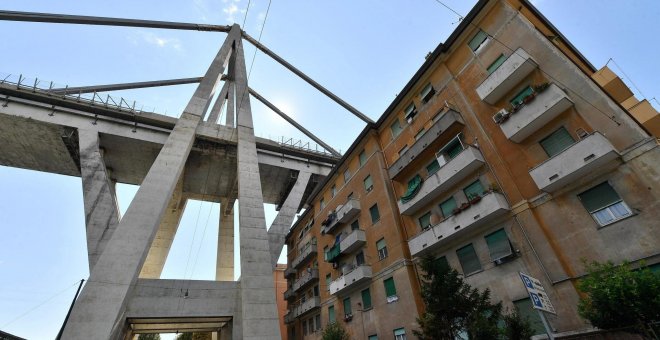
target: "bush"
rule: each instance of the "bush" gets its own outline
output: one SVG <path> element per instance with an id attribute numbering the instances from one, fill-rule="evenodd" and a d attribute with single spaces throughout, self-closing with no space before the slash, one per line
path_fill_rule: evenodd
<path id="1" fill-rule="evenodd" d="M 323 330 L 322 335 L 322 340 L 349 340 L 349 335 L 346 331 L 342 326 L 335 322 L 335 323 L 330 324 Z"/>

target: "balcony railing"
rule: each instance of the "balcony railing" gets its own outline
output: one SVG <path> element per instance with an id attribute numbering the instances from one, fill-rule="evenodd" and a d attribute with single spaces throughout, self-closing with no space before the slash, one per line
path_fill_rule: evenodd
<path id="1" fill-rule="evenodd" d="M 497 218 L 507 213 L 510 209 L 505 197 L 501 194 L 496 192 L 492 192 L 481 197 L 479 201 L 472 204 L 467 207 L 459 213 L 451 216 L 436 225 L 425 230 L 408 241 L 409 246 L 412 256 L 421 256 L 438 249 L 451 240 L 454 236 L 487 224 Z"/>
<path id="2" fill-rule="evenodd" d="M 535 95 L 534 99 L 527 104 L 525 104 L 515 113 L 510 115 L 504 122 L 500 123 L 500 127 L 507 138 L 514 142 L 519 143 L 532 134 L 544 126 L 553 119 L 573 105 L 573 103 L 568 97 L 564 91 L 554 84 L 550 84 L 545 90 Z M 506 114 L 504 109 L 501 113 Z"/>
<path id="3" fill-rule="evenodd" d="M 308 245 L 304 247 L 301 251 L 301 252 L 292 262 L 292 266 L 293 268 L 297 268 L 303 263 L 317 253 L 316 244 L 308 244 Z"/>
<path id="4" fill-rule="evenodd" d="M 494 104 L 517 85 L 519 84 L 521 80 L 531 73 L 539 65 L 521 47 L 514 51 L 504 63 L 491 74 L 477 87 L 476 92 L 482 100 L 490 104 Z"/>
<path id="5" fill-rule="evenodd" d="M 411 199 L 404 203 L 398 200 L 399 211 L 404 215 L 411 215 L 436 198 L 449 188 L 456 184 L 479 168 L 485 162 L 481 153 L 478 149 L 472 146 L 468 146 L 452 159 L 431 175 L 423 182 L 417 194 Z"/>
<path id="6" fill-rule="evenodd" d="M 426 148 L 435 147 L 434 143 L 442 133 L 451 129 L 455 125 L 464 125 L 464 121 L 459 113 L 451 109 L 449 109 L 433 124 L 429 130 L 412 145 L 410 146 L 408 150 L 401 155 L 388 170 L 390 178 L 394 178 L 400 173 L 420 155 Z"/>
<path id="7" fill-rule="evenodd" d="M 293 311 L 289 311 L 288 313 L 284 315 L 284 323 L 286 324 L 290 324 L 294 322 L 295 321 L 295 317 Z"/>
<path id="8" fill-rule="evenodd" d="M 538 165 L 529 171 L 532 178 L 541 191 L 553 192 L 589 174 L 596 174 L 607 169 L 607 165 L 612 163 L 619 158 L 619 154 L 609 140 L 599 132 L 595 132 L 570 146 L 560 153 Z"/>
<path id="9" fill-rule="evenodd" d="M 292 288 L 294 292 L 298 292 L 301 289 L 305 287 L 309 284 L 313 282 L 318 281 L 319 275 L 319 273 L 317 269 L 311 269 L 310 271 L 305 273 L 302 277 L 295 281 Z"/>
<path id="10" fill-rule="evenodd" d="M 297 271 L 295 268 L 291 267 L 287 267 L 285 271 L 284 272 L 284 276 L 285 278 L 294 277 Z"/>
<path id="11" fill-rule="evenodd" d="M 355 199 L 349 199 L 346 203 L 337 210 L 334 218 L 325 225 L 323 231 L 324 233 L 328 233 L 332 231 L 335 227 L 341 224 L 347 223 L 358 215 L 360 211 L 360 204 L 359 200 Z"/>
<path id="12" fill-rule="evenodd" d="M 320 308 L 321 303 L 320 302 L 320 297 L 314 297 L 312 298 L 307 300 L 294 308 L 293 313 L 294 317 L 297 318 L 307 313 L 317 309 Z"/>
<path id="13" fill-rule="evenodd" d="M 287 300 L 291 299 L 296 296 L 295 291 L 291 287 L 287 289 L 283 294 L 284 299 Z"/>
<path id="14" fill-rule="evenodd" d="M 334 295 L 343 292 L 350 291 L 353 287 L 358 287 L 360 283 L 370 280 L 372 276 L 372 270 L 371 266 L 364 265 L 358 266 L 350 272 L 335 280 L 330 284 L 330 294 Z"/>
<path id="15" fill-rule="evenodd" d="M 356 250 L 366 243 L 366 235 L 364 231 L 357 229 L 359 230 L 354 230 L 343 239 L 340 243 L 340 250 L 341 254 L 347 254 L 352 252 Z"/>

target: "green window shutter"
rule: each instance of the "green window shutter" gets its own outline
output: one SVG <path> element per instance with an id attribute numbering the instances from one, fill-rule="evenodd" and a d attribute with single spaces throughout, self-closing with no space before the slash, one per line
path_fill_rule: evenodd
<path id="1" fill-rule="evenodd" d="M 382 239 L 381 239 L 376 242 L 377 250 L 380 250 L 386 247 L 386 243 L 383 237 Z"/>
<path id="2" fill-rule="evenodd" d="M 436 158 L 430 164 L 426 166 L 426 169 L 429 175 L 433 174 L 434 173 L 438 170 L 439 170 L 440 166 Z"/>
<path id="3" fill-rule="evenodd" d="M 352 310 L 350 298 L 345 298 L 343 301 L 344 312 L 345 316 L 347 314 L 352 314 Z"/>
<path id="4" fill-rule="evenodd" d="M 485 237 L 489 250 L 491 260 L 499 259 L 507 256 L 511 254 L 512 252 L 508 237 L 504 229 L 501 229 Z"/>
<path id="5" fill-rule="evenodd" d="M 328 316 L 329 324 L 335 323 L 336 321 L 334 306 L 329 306 L 328 309 Z"/>
<path id="6" fill-rule="evenodd" d="M 377 204 L 374 204 L 370 209 L 369 208 L 370 212 L 372 223 L 376 223 L 380 218 L 379 210 Z"/>
<path id="7" fill-rule="evenodd" d="M 431 225 L 430 220 L 431 216 L 431 212 L 427 212 L 427 213 L 421 216 L 418 220 L 421 228 L 426 228 Z"/>
<path id="8" fill-rule="evenodd" d="M 477 271 L 481 270 L 481 265 L 478 258 L 474 248 L 472 244 L 468 244 L 468 245 L 464 247 L 457 250 L 457 254 L 460 262 L 463 269 L 464 275 L 467 275 Z"/>
<path id="9" fill-rule="evenodd" d="M 463 152 L 463 148 L 459 140 L 457 139 L 446 149 L 446 153 L 450 160 L 451 159 L 452 159 L 458 155 L 462 150 Z"/>
<path id="10" fill-rule="evenodd" d="M 385 289 L 386 295 L 386 297 L 394 296 L 397 294 L 395 285 L 393 277 L 391 277 L 383 281 Z"/>
<path id="11" fill-rule="evenodd" d="M 440 269 L 441 268 L 448 268 L 449 266 L 449 264 L 445 256 L 443 256 L 434 260 L 434 264 Z"/>
<path id="12" fill-rule="evenodd" d="M 534 332 L 534 335 L 545 334 L 545 329 L 542 321 L 537 311 L 533 307 L 530 298 L 526 298 L 521 300 L 515 301 L 513 303 L 515 307 L 518 311 L 522 319 L 527 319 L 530 323 Z"/>
<path id="13" fill-rule="evenodd" d="M 507 59 L 507 57 L 503 54 L 501 54 L 487 69 L 488 74 L 491 74 L 501 66 Z"/>
<path id="14" fill-rule="evenodd" d="M 520 105 L 523 101 L 524 98 L 530 95 L 534 92 L 533 88 L 530 86 L 528 86 L 525 88 L 517 94 L 516 95 L 515 97 L 510 100 L 510 103 L 514 106 Z"/>
<path id="15" fill-rule="evenodd" d="M 408 182 L 408 187 L 406 191 L 402 196 L 400 199 L 402 203 L 406 203 L 413 199 L 417 194 L 418 193 L 420 188 L 423 181 L 421 177 L 422 176 L 416 175 L 409 181 Z"/>
<path id="16" fill-rule="evenodd" d="M 470 199 L 473 197 L 477 196 L 481 196 L 485 190 L 484 190 L 483 186 L 479 180 L 476 180 L 476 181 L 472 183 L 463 189 L 464 192 L 467 198 Z"/>
<path id="17" fill-rule="evenodd" d="M 363 309 L 368 309 L 372 307 L 371 295 L 370 292 L 369 288 L 366 289 L 361 291 L 361 295 L 362 299 Z"/>
<path id="18" fill-rule="evenodd" d="M 364 187 L 366 191 L 370 191 L 373 187 L 373 181 L 371 176 L 369 174 L 364 180 Z"/>
<path id="19" fill-rule="evenodd" d="M 455 200 L 454 197 L 450 197 L 450 198 L 440 204 L 440 208 L 444 217 L 446 218 L 452 215 L 452 211 L 457 208 L 457 205 Z"/>
<path id="20" fill-rule="evenodd" d="M 560 153 L 575 142 L 573 138 L 564 127 L 562 127 L 544 139 L 539 142 L 550 158 Z"/>
<path id="21" fill-rule="evenodd" d="M 398 328 L 393 331 L 395 336 L 395 337 L 400 336 L 405 336 L 406 332 L 405 334 L 405 329 L 403 328 Z"/>
<path id="22" fill-rule="evenodd" d="M 390 126 L 390 128 L 392 133 L 392 137 L 395 138 L 400 134 L 402 130 L 399 119 L 396 119 Z"/>
<path id="23" fill-rule="evenodd" d="M 376 335 L 370 335 L 368 338 L 368 340 L 378 340 L 378 336 Z"/>
<path id="24" fill-rule="evenodd" d="M 360 166 L 363 166 L 366 162 L 367 158 L 366 154 L 364 150 L 363 149 L 359 155 L 359 158 Z"/>
<path id="25" fill-rule="evenodd" d="M 582 203 L 589 212 L 591 213 L 613 204 L 621 200 L 620 196 L 616 192 L 609 184 L 608 182 L 604 182 L 578 195 Z"/>
<path id="26" fill-rule="evenodd" d="M 486 33 L 480 30 L 470 41 L 468 44 L 472 51 L 476 51 L 488 37 Z"/>

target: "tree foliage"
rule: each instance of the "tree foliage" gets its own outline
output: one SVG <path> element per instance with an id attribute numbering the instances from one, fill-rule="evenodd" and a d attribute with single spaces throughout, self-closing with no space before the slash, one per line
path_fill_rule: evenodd
<path id="1" fill-rule="evenodd" d="M 138 336 L 138 340 L 159 340 L 161 339 L 160 334 L 141 334 Z"/>
<path id="2" fill-rule="evenodd" d="M 503 331 L 504 338 L 510 340 L 517 340 L 530 339 L 530 337 L 534 335 L 534 333 L 529 321 L 527 319 L 523 319 L 518 310 L 515 307 L 511 312 L 503 316 L 503 319 L 505 327 Z"/>
<path id="3" fill-rule="evenodd" d="M 348 340 L 350 339 L 349 335 L 346 331 L 340 324 L 335 322 L 335 323 L 330 324 L 323 330 L 322 335 L 322 340 Z"/>
<path id="4" fill-rule="evenodd" d="M 176 340 L 211 340 L 212 338 L 211 333 L 205 332 L 196 332 L 192 333 L 181 333 L 177 335 Z"/>
<path id="5" fill-rule="evenodd" d="M 594 326 L 604 329 L 620 328 L 633 326 L 637 327 L 640 331 L 644 329 L 644 325 L 654 321 L 660 320 L 660 276 L 649 269 L 632 270 L 627 262 L 617 267 L 611 262 L 603 263 L 594 262 L 585 264 L 589 275 L 578 283 L 578 289 L 586 295 L 579 300 L 578 309 L 580 315 L 591 322 Z"/>

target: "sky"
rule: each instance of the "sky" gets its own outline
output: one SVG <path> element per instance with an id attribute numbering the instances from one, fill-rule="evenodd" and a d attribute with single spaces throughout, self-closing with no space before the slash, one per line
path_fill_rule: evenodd
<path id="1" fill-rule="evenodd" d="M 1 7 L 6 10 L 132 18 L 212 24 L 240 23 L 251 36 L 258 38 L 263 27 L 261 40 L 266 46 L 375 121 L 424 61 L 425 55 L 446 39 L 456 27 L 459 18 L 434 0 L 291 1 L 275 0 L 269 7 L 267 0 L 251 0 L 247 11 L 248 0 L 148 0 L 144 1 L 4 0 Z M 30 339 L 52 339 L 57 334 L 80 280 L 88 277 L 82 190 L 79 178 L 37 172 L 0 166 L 0 260 L 0 329 Z M 227 34 L 221 33 L 0 21 L 0 39 L 3 51 L 0 64 L 0 74 L 16 74 L 76 86 L 202 76 Z M 660 67 L 656 66 L 660 48 L 656 41 L 660 3 L 655 0 L 620 1 L 606 0 L 536 0 L 535 5 L 598 69 L 612 57 L 627 76 L 615 65 L 609 64 L 631 86 L 637 97 L 660 98 Z M 365 124 L 261 52 L 255 55 L 251 44 L 245 43 L 246 62 L 250 71 L 249 85 L 323 140 L 338 150 L 346 151 Z M 214 279 L 219 208 L 217 204 L 189 201 L 163 273 L 163 278 Z M 178 117 L 194 90 L 195 84 L 168 87 L 114 92 L 114 95 L 137 101 L 140 108 Z M 256 135 L 273 139 L 309 139 L 258 102 L 252 99 Z M 118 198 L 122 213 L 128 206 L 138 187 L 119 184 Z M 446 0 L 446 4 L 464 16 L 477 1 Z M 276 213 L 271 205 L 265 205 L 268 226 Z"/>

